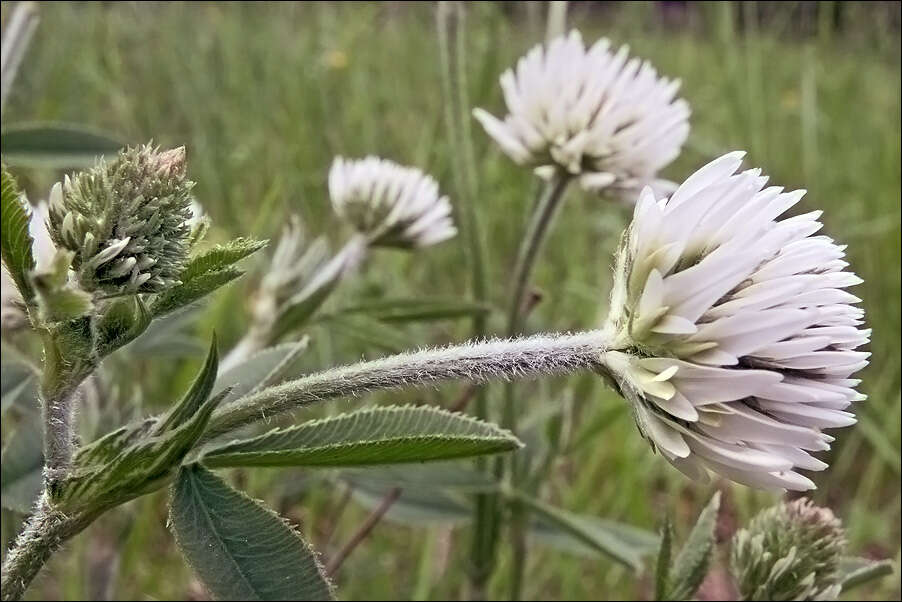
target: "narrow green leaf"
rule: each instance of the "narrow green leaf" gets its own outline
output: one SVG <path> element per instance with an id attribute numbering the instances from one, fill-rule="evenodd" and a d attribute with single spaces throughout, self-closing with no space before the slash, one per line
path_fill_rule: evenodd
<path id="1" fill-rule="evenodd" d="M 230 368 L 219 375 L 213 388 L 213 392 L 218 392 L 230 386 L 231 391 L 225 400 L 227 402 L 238 399 L 258 388 L 262 385 L 269 386 L 268 380 L 278 380 L 279 376 L 275 372 L 284 367 L 285 362 L 291 362 L 306 348 L 308 339 L 304 338 L 301 342 L 278 345 L 260 351 L 241 363 Z"/>
<path id="2" fill-rule="evenodd" d="M 183 555 L 213 596 L 223 600 L 333 600 L 332 590 L 314 551 L 300 535 L 275 513 L 236 490 L 212 473 L 196 464 L 182 469 L 172 491 L 170 507 L 170 524 Z"/>
<path id="3" fill-rule="evenodd" d="M 583 517 L 551 506 L 525 493 L 514 491 L 509 494 L 513 499 L 522 503 L 536 514 L 536 518 L 549 525 L 568 533 L 595 551 L 602 553 L 636 571 L 640 570 L 642 566 L 642 556 L 647 550 L 641 549 L 622 538 L 617 536 L 616 532 L 593 525 Z"/>
<path id="4" fill-rule="evenodd" d="M 357 304 L 340 309 L 335 314 L 364 314 L 376 319 L 386 322 L 432 321 L 446 319 L 471 318 L 486 315 L 491 309 L 485 304 L 469 302 L 454 298 L 430 297 L 418 298 L 397 298 L 381 299 Z"/>
<path id="5" fill-rule="evenodd" d="M 293 297 L 284 303 L 275 321 L 274 328 L 274 335 L 276 340 L 306 325 L 317 310 L 325 301 L 340 281 L 343 273 L 341 270 L 334 270 L 332 274 L 327 273 L 322 279 L 315 280 Z"/>
<path id="6" fill-rule="evenodd" d="M 158 295 L 150 306 L 152 315 L 156 317 L 165 315 L 196 302 L 228 283 L 243 275 L 243 271 L 233 267 L 229 267 L 219 271 L 209 272 L 175 286 Z"/>
<path id="7" fill-rule="evenodd" d="M 891 560 L 886 560 L 874 561 L 863 558 L 846 558 L 841 561 L 840 568 L 841 577 L 840 582 L 843 594 L 856 587 L 876 579 L 884 577 L 893 573 L 895 569 L 895 563 Z"/>
<path id="8" fill-rule="evenodd" d="M 30 414 L 37 410 L 37 381 L 39 377 L 39 372 L 29 359 L 12 346 L 3 342 L 2 347 L 2 362 L 0 362 L 0 411 L 4 415 L 10 409 L 17 406 L 22 414 Z"/>
<path id="9" fill-rule="evenodd" d="M 208 398 L 215 384 L 218 367 L 217 339 L 214 331 L 206 360 L 191 387 L 179 403 L 171 408 L 167 415 L 161 419 L 154 429 L 154 434 L 160 434 L 178 427 L 188 421 Z"/>
<path id="10" fill-rule="evenodd" d="M 180 278 L 184 283 L 209 272 L 217 272 L 231 266 L 241 260 L 265 247 L 269 242 L 265 240 L 261 241 L 247 238 L 237 238 L 223 244 L 217 245 L 191 258 L 181 274 Z"/>
<path id="11" fill-rule="evenodd" d="M 49 167 L 62 168 L 85 167 L 93 165 L 99 156 L 115 154 L 125 144 L 113 136 L 96 129 L 74 124 L 38 122 L 19 123 L 2 129 L 4 160 L 11 164 L 28 167 Z"/>
<path id="12" fill-rule="evenodd" d="M 23 513 L 30 513 L 40 491 L 42 483 L 43 455 L 42 450 L 42 435 L 39 417 L 35 415 L 23 421 L 12 434 L 0 457 L 0 499 L 3 507 Z"/>
<path id="13" fill-rule="evenodd" d="M 411 347 L 411 339 L 397 327 L 363 315 L 350 315 L 346 316 L 336 316 L 328 320 L 329 333 L 338 333 L 372 347 L 394 353 L 403 351 Z"/>
<path id="14" fill-rule="evenodd" d="M 671 565 L 671 553 L 673 537 L 673 527 L 669 518 L 665 518 L 665 521 L 661 529 L 661 541 L 658 554 L 655 575 L 655 594 L 657 600 L 665 600 L 669 587 L 669 576 Z"/>
<path id="15" fill-rule="evenodd" d="M 715 545 L 715 529 L 720 503 L 721 492 L 717 491 L 712 497 L 708 504 L 700 514 L 688 538 L 674 562 L 670 580 L 670 587 L 666 600 L 684 600 L 692 597 L 706 576 Z"/>
<path id="16" fill-rule="evenodd" d="M 390 507 L 384 517 L 388 521 L 407 526 L 412 524 L 425 525 L 452 525 L 465 524 L 471 519 L 472 511 L 471 504 L 467 496 L 439 489 L 422 489 L 411 488 L 403 490 L 397 501 Z M 394 487 L 389 484 L 373 482 L 362 479 L 353 481 L 353 498 L 364 507 L 371 510 L 379 506 L 384 498 Z"/>
<path id="17" fill-rule="evenodd" d="M 76 509 L 87 503 L 94 505 L 101 503 L 119 504 L 160 488 L 171 480 L 187 454 L 195 445 L 206 427 L 210 416 L 227 392 L 227 390 L 205 401 L 189 419 L 169 430 L 160 433 L 153 428 L 142 430 L 137 439 L 121 433 L 110 442 L 110 450 L 124 440 L 128 445 L 107 462 L 78 468 L 51 493 L 54 501 L 63 509 Z M 108 457 L 107 450 L 98 450 L 98 455 Z"/>
<path id="18" fill-rule="evenodd" d="M 447 489 L 456 491 L 483 492 L 497 491 L 499 487 L 498 481 L 489 473 L 476 469 L 472 462 L 456 460 L 447 462 L 437 461 L 422 465 L 412 464 L 343 469 L 339 472 L 339 478 L 351 483 L 364 480 L 368 483 L 385 485 L 390 488 L 401 487 L 406 489 L 429 490 Z"/>
<path id="19" fill-rule="evenodd" d="M 369 408 L 284 429 L 276 429 L 255 438 L 235 441 L 210 450 L 204 456 L 204 463 L 210 466 L 356 466 L 430 461 L 469 457 L 515 450 L 521 443 L 510 433 L 495 426 L 461 414 L 454 414 L 438 408 L 423 406 Z"/>
<path id="20" fill-rule="evenodd" d="M 34 269 L 35 264 L 32 254 L 33 241 L 29 231 L 30 216 L 23 203 L 15 180 L 4 164 L 0 169 L 0 199 L 2 203 L 0 214 L 0 255 L 5 266 L 23 297 L 28 300 L 34 296 L 29 277 L 29 272 Z M 6 152 L 7 142 L 4 134 L 3 141 L 4 154 Z"/>

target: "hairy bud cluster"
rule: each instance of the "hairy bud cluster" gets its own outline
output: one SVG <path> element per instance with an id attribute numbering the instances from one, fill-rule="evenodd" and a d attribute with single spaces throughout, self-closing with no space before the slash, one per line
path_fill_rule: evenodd
<path id="1" fill-rule="evenodd" d="M 50 194 L 49 227 L 51 236 L 58 247 L 74 253 L 72 266 L 83 289 L 111 296 L 126 294 L 161 292 L 177 283 L 189 251 L 192 212 L 190 191 L 193 185 L 186 177 L 184 148 L 162 151 L 149 145 L 122 150 L 115 162 L 102 161 L 95 167 L 54 186 Z"/>
<path id="2" fill-rule="evenodd" d="M 841 589 L 838 583 L 838 568 L 846 543 L 841 523 L 829 509 L 816 506 L 808 499 L 803 498 L 789 503 L 783 503 L 763 511 L 754 518 L 747 529 L 740 530 L 734 538 L 731 556 L 731 564 L 742 598 L 746 600 L 835 600 Z"/>

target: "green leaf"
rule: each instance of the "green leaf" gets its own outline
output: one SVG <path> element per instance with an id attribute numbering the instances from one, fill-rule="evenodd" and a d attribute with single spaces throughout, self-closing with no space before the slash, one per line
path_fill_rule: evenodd
<path id="1" fill-rule="evenodd" d="M 261 241 L 247 238 L 236 238 L 224 244 L 217 245 L 191 258 L 180 275 L 180 279 L 184 282 L 190 281 L 199 276 L 213 272 L 217 272 L 229 267 L 248 256 L 263 248 L 269 243 L 265 240 Z"/>
<path id="2" fill-rule="evenodd" d="M 146 330 L 152 321 L 152 317 L 143 299 L 139 296 L 123 298 L 112 303 L 96 321 L 95 334 L 97 353 L 102 357 L 107 355 L 134 340 Z"/>
<path id="3" fill-rule="evenodd" d="M 397 353 L 409 349 L 412 345 L 410 337 L 396 327 L 364 315 L 335 316 L 327 321 L 329 332 L 342 334 L 369 346 L 384 350 L 391 353 Z"/>
<path id="4" fill-rule="evenodd" d="M 490 309 L 487 305 L 469 302 L 453 298 L 431 297 L 397 298 L 381 299 L 353 305 L 338 310 L 335 314 L 366 314 L 372 318 L 386 322 L 432 321 L 446 319 L 469 318 L 480 316 L 489 313 Z"/>
<path id="5" fill-rule="evenodd" d="M 233 267 L 229 267 L 219 271 L 209 272 L 198 276 L 173 287 L 156 296 L 151 305 L 151 312 L 154 317 L 162 316 L 196 302 L 228 283 L 243 275 L 243 271 Z"/>
<path id="6" fill-rule="evenodd" d="M 604 554 L 637 572 L 642 566 L 642 556 L 649 551 L 647 546 L 638 545 L 616 529 L 609 528 L 610 522 L 599 522 L 549 505 L 525 493 L 514 491 L 509 494 L 513 499 L 522 503 L 532 511 L 538 524 L 536 528 L 538 532 L 556 530 L 565 533 L 596 552 Z"/>
<path id="7" fill-rule="evenodd" d="M 191 387 L 179 403 L 171 408 L 169 412 L 160 421 L 154 428 L 154 434 L 160 434 L 178 427 L 190 420 L 210 395 L 214 386 L 218 369 L 218 361 L 217 340 L 214 332 L 205 362 Z"/>
<path id="8" fill-rule="evenodd" d="M 231 388 L 231 393 L 226 397 L 225 402 L 233 401 L 265 386 L 270 386 L 280 379 L 286 369 L 307 347 L 309 339 L 305 338 L 298 342 L 288 343 L 271 347 L 258 352 L 243 362 L 224 371 L 217 379 L 212 392 L 218 392 L 226 388 Z"/>
<path id="9" fill-rule="evenodd" d="M 356 466 L 416 462 L 462 458 L 514 450 L 521 444 L 510 432 L 467 416 L 428 406 L 402 406 L 369 408 L 334 417 L 309 422 L 291 428 L 277 429 L 251 439 L 235 441 L 208 451 L 204 456 L 204 462 L 210 466 Z"/>
<path id="10" fill-rule="evenodd" d="M 439 489 L 419 489 L 411 488 L 402 490 L 401 495 L 385 514 L 385 520 L 407 526 L 412 524 L 427 525 L 443 524 L 448 525 L 465 524 L 471 520 L 473 512 L 468 497 Z M 389 484 L 373 482 L 362 479 L 353 481 L 352 496 L 358 503 L 371 510 L 377 508 L 385 496 L 395 487 Z"/>
<path id="11" fill-rule="evenodd" d="M 4 128 L 2 132 L 4 160 L 10 164 L 28 167 L 48 167 L 61 168 L 84 167 L 93 165 L 99 156 L 115 153 L 124 146 L 123 142 L 99 130 L 75 124 L 34 122 L 32 123 L 20 123 Z"/>
<path id="12" fill-rule="evenodd" d="M 215 598 L 225 600 L 333 600 L 332 589 L 312 548 L 300 535 L 275 513 L 236 490 L 212 473 L 197 465 L 192 465 L 181 470 L 172 492 L 170 507 L 170 524 L 181 551 L 200 579 Z"/>
<path id="13" fill-rule="evenodd" d="M 340 281 L 343 271 L 334 269 L 331 273 L 323 272 L 325 275 L 314 280 L 298 293 L 283 304 L 273 326 L 274 338 L 276 340 L 306 325 L 312 316 L 325 301 Z"/>
<path id="14" fill-rule="evenodd" d="M 41 425 L 37 415 L 22 422 L 9 438 L 9 440 L 0 457 L 0 499 L 3 507 L 23 513 L 30 513 L 40 491 L 42 483 L 43 458 Z"/>
<path id="15" fill-rule="evenodd" d="M 397 487 L 421 490 L 438 490 L 443 489 L 472 492 L 490 492 L 499 490 L 498 481 L 489 473 L 476 469 L 472 462 L 456 460 L 445 462 L 437 461 L 421 465 L 411 464 L 344 469 L 339 472 L 339 478 L 350 483 L 365 482 L 375 485 L 384 485 L 390 488 Z"/>
<path id="16" fill-rule="evenodd" d="M 665 518 L 665 521 L 661 529 L 661 541 L 657 560 L 655 576 L 655 594 L 657 600 L 665 600 L 669 587 L 669 576 L 671 565 L 671 561 L 673 534 L 673 527 L 669 518 Z"/>
<path id="17" fill-rule="evenodd" d="M 715 545 L 715 530 L 720 503 L 721 492 L 717 491 L 713 496 L 705 508 L 700 514 L 688 538 L 674 562 L 670 580 L 670 587 L 666 600 L 684 600 L 694 595 L 707 573 Z"/>
<path id="18" fill-rule="evenodd" d="M 141 423 L 120 428 L 91 444 L 75 456 L 76 463 L 70 475 L 51 491 L 53 501 L 65 509 L 120 503 L 162 487 L 171 479 L 187 454 L 192 450 L 204 431 L 213 411 L 227 394 L 228 389 L 208 399 L 214 382 L 217 368 L 216 339 L 214 335 L 206 362 L 186 395 L 161 420 L 149 419 Z"/>
<path id="19" fill-rule="evenodd" d="M 895 569 L 895 563 L 891 560 L 886 560 L 874 561 L 863 558 L 843 558 L 840 564 L 840 577 L 839 581 L 842 588 L 842 593 L 846 593 L 847 591 L 865 583 L 884 577 L 893 573 Z"/>
<path id="20" fill-rule="evenodd" d="M 0 362 L 0 410 L 4 416 L 11 407 L 17 407 L 24 414 L 30 414 L 37 410 L 37 383 L 39 376 L 39 371 L 28 358 L 11 345 L 2 343 L 2 362 Z"/>
<path id="21" fill-rule="evenodd" d="M 189 308 L 181 311 L 175 312 L 154 320 L 142 334 L 128 346 L 128 352 L 136 355 L 178 357 L 200 355 L 205 351 L 206 345 L 190 333 L 194 330 L 193 324 L 197 319 L 197 312 Z"/>
<path id="22" fill-rule="evenodd" d="M 23 297 L 27 300 L 33 297 L 33 292 L 29 278 L 29 272 L 33 270 L 35 265 L 32 253 L 33 240 L 29 232 L 30 216 L 23 203 L 15 180 L 4 164 L 0 169 L 0 198 L 2 205 L 0 216 L 0 255 L 5 266 Z M 5 153 L 7 142 L 4 134 L 3 147 Z"/>

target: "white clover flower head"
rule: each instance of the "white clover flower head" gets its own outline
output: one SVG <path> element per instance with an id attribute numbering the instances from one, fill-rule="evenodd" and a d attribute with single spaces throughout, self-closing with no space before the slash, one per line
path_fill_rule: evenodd
<path id="1" fill-rule="evenodd" d="M 360 160 L 352 160 L 336 157 L 329 172 L 329 192 L 334 209 L 339 216 L 348 222 L 374 245 L 406 248 L 430 246 L 453 237 L 457 232 L 451 217 L 451 206 L 447 197 L 440 195 L 437 181 L 417 168 L 403 166 L 381 158 L 370 156 Z"/>
<path id="2" fill-rule="evenodd" d="M 805 191 L 784 192 L 780 187 L 765 187 L 767 180 L 758 169 L 736 173 L 744 153 L 729 153 L 695 172 L 668 198 L 659 199 L 647 188 L 641 195 L 621 246 L 607 329 L 617 342 L 612 360 L 622 392 L 635 404 L 638 426 L 653 445 L 676 467 L 694 477 L 706 476 L 708 468 L 737 482 L 761 488 L 812 489 L 815 484 L 795 470 L 822 470 L 828 465 L 808 453 L 829 449 L 832 438 L 821 430 L 855 424 L 849 404 L 865 398 L 854 390 L 859 381 L 850 377 L 867 364 L 869 353 L 855 350 L 868 342 L 871 330 L 861 328 L 864 311 L 855 305 L 861 300 L 844 289 L 861 282 L 843 259 L 845 247 L 818 232 L 820 211 L 779 219 L 800 200 Z"/>
<path id="3" fill-rule="evenodd" d="M 47 229 L 48 207 L 46 202 L 41 202 L 30 209 L 29 232 L 32 239 L 32 255 L 35 261 L 35 270 L 40 271 L 49 268 L 56 252 L 56 248 Z M 23 309 L 24 302 L 20 293 L 4 265 L 0 271 L 0 309 L 3 328 L 16 328 L 24 324 L 25 316 Z"/>
<path id="4" fill-rule="evenodd" d="M 573 30 L 569 35 L 556 38 L 545 47 L 537 45 L 518 61 L 517 66 L 504 72 L 500 81 L 509 114 L 502 121 L 482 109 L 474 109 L 474 115 L 507 155 L 517 163 L 535 168 L 538 175 L 545 177 L 559 169 L 578 177 L 583 188 L 590 190 L 636 191 L 648 184 L 665 190 L 669 183 L 656 179 L 656 174 L 678 156 L 689 131 L 689 107 L 686 101 L 675 97 L 681 82 L 661 77 L 649 62 L 629 57 L 627 45 L 614 52 L 608 39 L 601 39 L 586 49 L 579 31 Z"/>

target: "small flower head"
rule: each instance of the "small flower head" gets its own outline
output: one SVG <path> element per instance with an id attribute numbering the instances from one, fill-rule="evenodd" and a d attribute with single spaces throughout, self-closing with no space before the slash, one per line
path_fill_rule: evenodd
<path id="1" fill-rule="evenodd" d="M 73 268 L 83 289 L 108 295 L 159 292 L 175 284 L 186 260 L 189 248 L 192 182 L 186 179 L 184 147 L 161 152 L 156 148 L 147 145 L 122 151 L 113 164 L 102 161 L 94 168 L 54 186 L 50 199 L 50 233 L 57 245 L 74 253 Z"/>
<path id="2" fill-rule="evenodd" d="M 361 160 L 347 160 L 341 157 L 335 159 L 329 172 L 329 190 L 332 203 L 337 214 L 348 222 L 374 245 L 408 248 L 429 246 L 453 237 L 456 233 L 451 216 L 451 206 L 446 196 L 440 196 L 438 185 L 434 179 L 417 168 L 401 166 L 391 161 L 371 156 Z"/>
<path id="3" fill-rule="evenodd" d="M 638 423 L 645 436 L 673 465 L 693 476 L 705 476 L 708 468 L 738 482 L 762 488 L 812 489 L 815 485 L 795 469 L 821 470 L 828 466 L 808 453 L 828 449 L 832 438 L 821 429 L 852 425 L 856 418 L 845 409 L 860 398 L 852 374 L 866 365 L 869 354 L 855 349 L 868 342 L 870 331 L 862 328 L 863 310 L 855 306 L 860 300 L 845 289 L 862 281 L 845 267 L 844 248 L 825 235 L 813 236 L 821 227 L 818 211 L 780 219 L 805 193 L 764 186 L 767 180 L 758 169 L 737 173 L 743 153 L 730 153 L 695 172 L 668 198 L 658 199 L 648 188 L 642 193 L 619 253 L 611 312 L 606 328 L 618 341 L 616 348 L 630 352 L 611 356 L 619 371 L 623 393 L 635 402 Z"/>
<path id="4" fill-rule="evenodd" d="M 837 598 L 841 588 L 838 582 L 839 563 L 847 545 L 841 523 L 829 509 L 815 506 L 807 499 L 803 498 L 792 502 L 783 503 L 763 511 L 754 518 L 747 529 L 741 530 L 734 536 L 731 553 L 731 566 L 742 600 L 832 600 Z"/>
<path id="5" fill-rule="evenodd" d="M 644 185 L 667 184 L 656 180 L 656 173 L 675 159 L 688 135 L 689 106 L 685 101 L 676 97 L 680 82 L 660 77 L 651 64 L 629 56 L 626 45 L 615 52 L 607 39 L 601 39 L 590 48 L 586 48 L 579 32 L 574 30 L 569 35 L 556 38 L 546 48 L 536 46 L 518 61 L 516 69 L 509 69 L 499 78 L 509 113 L 503 122 L 480 108 L 473 112 L 486 131 L 516 163 L 535 168 L 540 176 L 559 169 L 578 177 L 584 189 L 636 191 Z"/>

